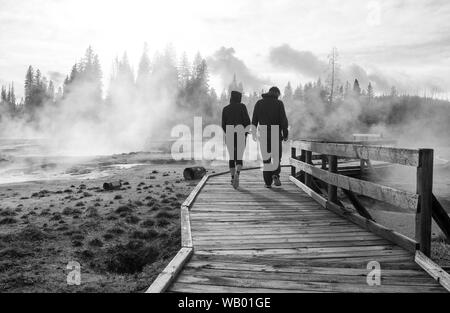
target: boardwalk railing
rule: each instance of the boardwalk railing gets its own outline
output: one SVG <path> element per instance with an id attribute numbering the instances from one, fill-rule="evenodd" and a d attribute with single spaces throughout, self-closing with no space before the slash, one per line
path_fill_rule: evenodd
<path id="1" fill-rule="evenodd" d="M 336 143 L 302 140 L 292 142 L 290 163 L 291 167 L 291 180 L 311 196 L 323 206 L 349 219 L 355 223 L 401 246 L 410 251 L 420 250 L 425 256 L 430 256 L 432 216 L 446 235 L 450 236 L 450 219 L 443 209 L 438 203 L 432 192 L 433 174 L 433 149 L 405 149 L 392 147 L 368 145 L 359 143 Z M 369 165 L 371 160 L 403 165 L 417 168 L 417 188 L 416 193 L 400 190 L 368 181 L 343 175 L 338 173 L 338 158 L 359 159 L 362 167 L 365 162 Z M 385 227 L 375 222 L 358 199 L 356 194 L 372 198 L 405 209 L 416 210 L 415 240 L 409 238 Z M 343 206 L 337 198 L 337 188 L 341 188 L 359 214 L 354 213 Z M 313 165 L 313 153 L 322 159 L 322 164 L 320 168 Z M 326 184 L 327 190 L 325 191 L 319 187 L 315 178 Z"/>

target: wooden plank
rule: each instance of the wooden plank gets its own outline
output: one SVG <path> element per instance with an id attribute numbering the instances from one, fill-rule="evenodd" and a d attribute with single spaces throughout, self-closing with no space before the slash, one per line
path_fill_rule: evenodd
<path id="1" fill-rule="evenodd" d="M 411 166 L 418 166 L 419 162 L 419 151 L 415 149 L 407 149 L 379 146 L 371 146 L 350 144 L 332 143 L 326 143 L 302 141 L 295 141 L 291 146 L 301 149 L 315 152 L 315 153 L 331 155 L 350 158 L 370 160 L 381 161 L 397 164 Z"/>
<path id="2" fill-rule="evenodd" d="M 288 227 L 283 227 L 283 224 L 279 226 L 271 226 L 266 228 L 260 227 L 245 228 L 239 227 L 235 227 L 231 228 L 227 227 L 222 227 L 218 229 L 212 229 L 208 227 L 201 228 L 197 227 L 193 228 L 194 230 L 194 237 L 211 236 L 241 236 L 250 235 L 255 236 L 260 235 L 274 235 L 279 234 L 279 236 L 284 235 L 295 235 L 316 234 L 321 233 L 325 234 L 332 233 L 330 234 L 337 233 L 335 234 L 344 233 L 352 233 L 357 234 L 362 231 L 362 232 L 366 232 L 363 228 L 355 230 L 348 225 L 342 225 L 346 228 L 340 228 L 334 227 L 327 232 L 327 229 L 323 229 L 323 227 L 317 227 L 310 229 L 302 231 L 302 229 L 300 228 L 290 226 Z M 352 223 L 351 226 L 356 227 Z"/>
<path id="3" fill-rule="evenodd" d="M 287 259 L 277 255 L 271 256 L 253 256 L 250 258 L 245 255 L 229 255 L 225 256 L 221 255 L 207 255 L 193 254 L 192 261 L 212 262 L 243 263 L 253 265 L 271 265 L 277 267 L 287 267 L 294 266 L 310 268 L 311 267 L 328 267 L 351 268 L 366 268 L 368 263 L 373 260 L 372 256 L 353 256 L 349 258 L 338 258 L 334 257 L 318 259 L 292 258 Z M 377 256 L 377 259 L 380 263 L 383 269 L 422 269 L 414 261 L 414 256 L 409 253 L 405 253 L 402 255 Z"/>
<path id="4" fill-rule="evenodd" d="M 240 262 L 236 260 L 232 262 L 227 262 L 227 260 L 208 261 L 192 260 L 185 265 L 186 270 L 190 268 L 201 270 L 204 269 L 225 269 L 238 271 L 282 273 L 303 274 L 336 275 L 359 276 L 366 276 L 369 271 L 364 266 L 351 268 L 349 267 L 332 267 L 331 264 L 326 264 L 327 266 L 309 266 L 293 264 L 276 264 L 274 265 L 269 263 L 265 264 L 261 263 Z M 429 278 L 427 273 L 425 273 L 418 265 L 414 268 L 402 269 L 386 269 L 383 265 L 383 276 L 387 276 L 392 277 L 396 276 L 407 277 L 425 277 Z"/>
<path id="5" fill-rule="evenodd" d="M 431 241 L 432 219 L 432 209 L 433 201 L 432 197 L 433 173 L 433 149 L 419 149 L 419 164 L 417 168 L 417 194 L 420 195 L 420 201 L 417 207 L 416 220 L 416 240 L 419 244 L 419 248 L 426 256 L 430 256 L 431 252 Z"/>
<path id="6" fill-rule="evenodd" d="M 176 282 L 171 286 L 170 291 L 174 292 L 187 293 L 262 293 L 281 293 L 296 292 L 291 290 L 278 289 L 262 288 L 248 288 L 233 286 L 209 285 L 211 284 L 205 285 L 201 284 L 185 283 Z M 302 293 L 305 291 L 297 291 Z"/>
<path id="7" fill-rule="evenodd" d="M 261 279 L 232 277 L 222 276 L 223 277 L 215 276 L 187 275 L 181 274 L 177 282 L 197 284 L 207 284 L 243 287 L 258 288 L 265 288 L 280 289 L 313 291 L 318 292 L 395 292 L 442 292 L 442 288 L 435 286 L 391 286 L 387 285 L 375 286 L 370 286 L 366 283 L 359 284 L 351 283 L 329 282 L 308 282 L 285 280 L 270 281 Z"/>
<path id="8" fill-rule="evenodd" d="M 415 252 L 417 243 L 411 239 L 401 234 L 387 228 L 373 221 L 367 219 L 328 201 L 310 189 L 304 185 L 300 183 L 303 186 L 300 186 L 303 190 L 308 189 L 308 193 L 312 194 L 314 199 L 319 199 L 318 203 L 328 209 L 362 227 L 377 234 L 386 239 L 397 244 L 402 247 L 411 252 Z"/>
<path id="9" fill-rule="evenodd" d="M 207 232 L 196 232 L 194 237 L 198 240 L 199 239 L 211 240 L 218 239 L 228 240 L 229 239 L 241 239 L 245 240 L 246 235 L 251 234 L 251 239 L 278 238 L 288 239 L 291 238 L 306 238 L 314 236 L 317 237 L 328 237 L 333 236 L 330 234 L 335 234 L 335 236 L 357 236 L 361 234 L 370 234 L 374 236 L 373 234 L 361 229 L 354 230 L 349 228 L 347 229 L 333 229 L 327 232 L 327 229 L 319 229 L 316 233 L 309 230 L 302 232 L 295 230 L 288 232 L 281 233 L 264 231 L 259 232 L 248 232 L 242 231 L 238 233 L 236 232 L 228 232 L 224 231 L 220 233 L 214 232 L 213 231 Z"/>
<path id="10" fill-rule="evenodd" d="M 272 256 L 285 259 L 313 259 L 336 258 L 367 257 L 380 257 L 394 255 L 406 256 L 409 252 L 402 249 L 398 249 L 394 246 L 382 245 L 379 246 L 363 246 L 341 247 L 325 247 L 303 248 L 282 248 L 278 249 L 274 248 L 260 249 L 235 249 L 213 250 L 196 250 L 196 254 L 207 255 L 219 255 L 224 257 L 228 255 L 240 255 L 249 257 L 260 256 L 270 257 Z"/>
<path id="11" fill-rule="evenodd" d="M 185 206 L 181 206 L 181 235 L 182 247 L 192 248 L 193 245 L 191 231 L 191 227 L 189 213 L 189 208 Z"/>
<path id="12" fill-rule="evenodd" d="M 204 251 L 219 251 L 223 250 L 230 251 L 235 251 L 238 253 L 241 251 L 253 250 L 255 251 L 275 248 L 284 249 L 311 248 L 353 247 L 367 247 L 375 245 L 385 244 L 388 242 L 382 238 L 377 240 L 359 240 L 337 241 L 312 241 L 301 242 L 268 243 L 235 244 L 223 242 L 219 244 L 195 243 L 196 249 Z M 323 256 L 315 256 L 319 258 Z"/>
<path id="13" fill-rule="evenodd" d="M 430 259 L 423 253 L 420 251 L 416 251 L 415 258 L 415 262 L 420 266 L 433 278 L 448 291 L 450 291 L 450 275 L 446 272 L 439 266 Z"/>
<path id="14" fill-rule="evenodd" d="M 419 198 L 418 194 L 399 190 L 367 181 L 329 172 L 297 160 L 290 159 L 291 163 L 302 170 L 327 183 L 362 195 L 406 209 L 416 210 Z"/>
<path id="15" fill-rule="evenodd" d="M 274 222 L 269 225 L 266 223 L 261 223 L 261 221 L 239 221 L 225 222 L 191 221 L 191 227 L 193 230 L 198 228 L 211 227 L 236 228 L 241 228 L 245 227 L 248 228 L 252 227 L 257 228 L 265 228 L 267 229 L 271 227 L 293 227 L 298 228 L 302 227 L 325 226 L 349 225 L 349 221 L 345 219 L 341 219 L 338 217 L 333 218 L 328 221 L 311 221 L 310 219 L 301 221 L 295 221 L 298 223 L 294 223 L 291 221 L 280 221 Z"/>
<path id="16" fill-rule="evenodd" d="M 432 216 L 433 218 L 449 241 L 450 241 L 450 218 L 448 214 L 433 194 L 433 199 Z"/>
<path id="17" fill-rule="evenodd" d="M 183 271 L 183 275 L 210 277 L 224 277 L 244 279 L 249 279 L 269 281 L 276 285 L 280 281 L 304 282 L 345 283 L 359 285 L 367 285 L 367 276 L 370 271 L 366 269 L 365 273 L 358 275 L 348 275 L 339 273 L 327 274 L 307 272 L 305 271 L 292 276 L 292 272 L 283 272 L 279 271 L 275 272 L 268 271 L 242 270 L 232 270 L 225 268 L 216 268 L 212 269 L 208 268 L 194 268 L 188 267 Z M 403 276 L 399 275 L 395 276 L 381 275 L 381 285 L 396 286 L 425 286 L 439 288 L 441 287 L 427 275 L 423 272 L 422 275 L 417 275 Z"/>
<path id="18" fill-rule="evenodd" d="M 161 293 L 166 291 L 169 286 L 174 280 L 180 272 L 185 263 L 189 260 L 193 252 L 193 248 L 181 248 L 177 254 L 167 266 L 159 275 L 149 288 L 147 289 L 146 293 Z"/>

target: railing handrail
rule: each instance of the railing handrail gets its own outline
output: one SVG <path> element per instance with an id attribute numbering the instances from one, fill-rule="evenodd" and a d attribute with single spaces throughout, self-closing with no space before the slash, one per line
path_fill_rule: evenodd
<path id="1" fill-rule="evenodd" d="M 432 192 L 433 170 L 433 149 L 408 149 L 393 147 L 368 145 L 349 143 L 341 143 L 310 140 L 291 141 L 292 151 L 290 161 L 292 168 L 292 175 L 295 179 L 297 169 L 301 170 L 300 183 L 311 189 L 314 182 L 312 178 L 316 177 L 328 185 L 328 202 L 332 205 L 338 205 L 337 188 L 341 188 L 346 191 L 353 192 L 400 207 L 416 210 L 416 238 L 420 251 L 429 256 L 431 251 L 431 229 L 433 196 Z M 417 167 L 417 193 L 408 192 L 339 174 L 337 164 L 338 157 L 357 159 L 368 161 L 372 160 Z M 324 163 L 321 170 L 312 164 L 312 152 L 324 155 L 328 160 L 328 170 L 325 170 Z M 301 149 L 301 156 L 297 156 L 297 149 Z"/>
<path id="2" fill-rule="evenodd" d="M 305 150 L 321 154 L 358 159 L 380 161 L 397 164 L 417 167 L 419 164 L 419 153 L 421 149 L 413 149 L 390 147 L 383 145 L 375 145 L 368 142 L 364 143 L 358 142 L 330 142 L 310 140 L 299 140 L 292 142 L 292 146 L 300 150 Z"/>

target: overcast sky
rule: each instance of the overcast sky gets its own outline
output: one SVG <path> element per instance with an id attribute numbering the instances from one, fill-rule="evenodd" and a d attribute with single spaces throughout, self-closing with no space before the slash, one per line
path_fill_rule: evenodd
<path id="1" fill-rule="evenodd" d="M 374 1 L 348 0 L 267 0 L 190 0 L 160 0 L 156 1 L 120 0 L 0 0 L 0 85 L 13 80 L 21 95 L 26 68 L 30 64 L 41 69 L 45 75 L 57 78 L 59 73 L 68 74 L 72 64 L 82 56 L 87 46 L 92 45 L 100 57 L 107 81 L 113 58 L 126 50 L 134 64 L 137 64 L 144 42 L 148 43 L 151 53 L 172 43 L 178 52 L 187 51 L 190 56 L 199 51 L 206 57 L 212 55 L 222 47 L 234 48 L 234 56 L 242 61 L 251 72 L 262 81 L 283 85 L 290 79 L 295 84 L 310 78 L 300 67 L 275 64 L 269 55 L 274 48 L 287 45 L 292 51 L 303 52 L 308 51 L 324 62 L 333 45 L 338 48 L 343 68 L 355 63 L 369 73 L 376 73 L 391 81 L 402 81 L 411 84 L 411 92 L 425 85 L 430 88 L 439 88 L 448 93 L 450 89 L 450 0 L 396 0 Z M 215 86 L 220 89 L 218 80 L 212 80 Z"/>

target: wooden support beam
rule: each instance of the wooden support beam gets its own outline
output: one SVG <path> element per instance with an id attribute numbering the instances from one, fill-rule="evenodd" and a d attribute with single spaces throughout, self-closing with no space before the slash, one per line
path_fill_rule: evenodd
<path id="1" fill-rule="evenodd" d="M 432 216 L 433 196 L 432 192 L 433 176 L 433 149 L 419 149 L 419 164 L 417 168 L 417 193 L 419 196 L 419 204 L 417 208 L 416 219 L 416 240 L 420 245 L 420 251 L 429 257 L 431 253 L 431 238 Z"/>
<path id="2" fill-rule="evenodd" d="M 348 198 L 354 207 L 360 215 L 370 220 L 375 221 L 367 210 L 362 204 L 354 193 L 348 190 L 342 189 L 342 190 L 344 193 Z"/>
<path id="3" fill-rule="evenodd" d="M 310 164 L 312 164 L 312 152 L 310 151 L 306 151 L 305 158 L 305 163 Z M 310 174 L 305 174 L 305 184 L 309 187 L 311 187 L 312 183 L 311 182 L 312 178 Z"/>
<path id="4" fill-rule="evenodd" d="M 312 189 L 316 192 L 320 194 L 322 194 L 322 191 L 319 186 L 317 182 L 316 181 L 315 177 L 312 176 L 311 179 L 311 189 Z"/>
<path id="5" fill-rule="evenodd" d="M 321 169 L 326 170 L 327 168 L 327 163 L 328 159 L 326 155 L 321 155 L 321 161 L 322 161 L 321 165 Z"/>
<path id="6" fill-rule="evenodd" d="M 297 156 L 296 155 L 297 151 L 296 153 L 296 149 L 295 147 L 291 147 L 291 158 L 296 159 Z M 291 176 L 296 176 L 296 170 L 295 166 L 291 166 Z"/>
<path id="7" fill-rule="evenodd" d="M 432 216 L 436 223 L 447 238 L 450 242 L 450 218 L 448 214 L 433 194 L 432 199 L 433 197 L 432 212 Z"/>
<path id="8" fill-rule="evenodd" d="M 421 267 L 432 277 L 448 291 L 450 291 L 450 275 L 439 266 L 426 256 L 426 255 L 419 251 L 416 251 L 415 258 L 415 262 Z"/>
<path id="9" fill-rule="evenodd" d="M 364 159 L 360 159 L 360 173 L 361 177 L 363 176 L 365 167 L 365 161 Z"/>
<path id="10" fill-rule="evenodd" d="M 301 152 L 300 159 L 299 159 L 301 162 L 305 162 L 306 158 L 306 151 L 302 149 Z M 302 171 L 300 173 L 300 181 L 303 183 L 305 183 L 305 173 L 306 172 Z"/>
<path id="11" fill-rule="evenodd" d="M 328 157 L 328 171 L 331 173 L 337 173 L 338 169 L 337 161 L 337 157 L 332 155 L 331 155 L 329 156 Z M 336 185 L 328 184 L 328 201 L 335 203 L 337 202 L 337 187 Z"/>

